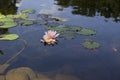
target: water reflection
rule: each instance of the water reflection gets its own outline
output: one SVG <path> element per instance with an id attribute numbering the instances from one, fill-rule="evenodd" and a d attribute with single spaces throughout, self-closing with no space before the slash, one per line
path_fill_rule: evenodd
<path id="1" fill-rule="evenodd" d="M 106 18 L 112 18 L 110 17 L 115 18 L 113 19 L 117 22 L 120 21 L 120 1 L 118 0 L 56 0 L 58 5 L 59 5 L 63 8 L 65 8 L 71 6 L 72 8 L 72 14 L 78 14 L 88 16 L 92 16 L 90 17 L 97 16 L 104 16 Z"/>
<path id="2" fill-rule="evenodd" d="M 15 5 L 17 4 L 18 5 L 19 2 L 20 4 L 21 0 L 0 0 L 0 11 L 1 13 L 6 15 L 9 14 L 15 14 L 17 12 L 18 6 Z"/>

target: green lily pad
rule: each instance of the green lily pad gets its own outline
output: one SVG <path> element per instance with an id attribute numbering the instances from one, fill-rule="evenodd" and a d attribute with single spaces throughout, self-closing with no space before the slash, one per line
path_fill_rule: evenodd
<path id="1" fill-rule="evenodd" d="M 88 49 L 95 49 L 99 47 L 100 45 L 98 42 L 89 40 L 87 41 L 86 41 L 82 44 L 83 46 L 84 47 Z"/>
<path id="2" fill-rule="evenodd" d="M 36 12 L 35 11 L 34 9 L 25 9 L 20 11 L 23 13 L 28 13 L 32 14 Z"/>
<path id="3" fill-rule="evenodd" d="M 16 40 L 19 36 L 16 34 L 4 34 L 0 35 L 0 40 Z"/>
<path id="4" fill-rule="evenodd" d="M 36 24 L 43 25 L 47 24 L 47 21 L 43 20 L 37 20 L 36 22 L 38 23 Z"/>
<path id="5" fill-rule="evenodd" d="M 78 34 L 76 33 L 82 29 L 82 28 L 78 26 L 65 25 L 61 24 L 60 25 L 56 24 L 54 25 L 59 25 L 55 27 L 52 23 L 52 26 L 46 26 L 47 31 L 48 30 L 52 30 L 56 31 L 60 33 L 60 37 L 66 39 L 72 39 Z"/>
<path id="6" fill-rule="evenodd" d="M 67 32 L 63 32 L 59 34 L 61 35 L 58 37 L 62 38 L 70 40 L 70 39 L 74 39 L 76 34 L 75 32 L 65 31 Z"/>
<path id="7" fill-rule="evenodd" d="M 6 18 L 4 17 L 6 16 L 0 13 L 0 19 L 2 18 Z"/>
<path id="8" fill-rule="evenodd" d="M 8 22 L 3 22 L 2 26 L 1 24 L 0 27 L 1 28 L 6 29 L 7 28 L 11 28 L 17 26 L 17 23 L 12 21 L 6 21 Z"/>
<path id="9" fill-rule="evenodd" d="M 18 22 L 24 26 L 26 26 L 34 24 L 34 21 L 32 20 L 20 20 L 22 21 Z"/>
<path id="10" fill-rule="evenodd" d="M 20 18 L 25 19 L 29 17 L 25 14 L 17 14 L 15 15 L 8 15 L 5 17 L 10 18 L 14 18 L 12 19 L 16 18 Z"/>
<path id="11" fill-rule="evenodd" d="M 77 34 L 88 35 L 95 35 L 96 33 L 96 31 L 91 29 L 84 28 L 76 33 L 79 33 Z"/>
<path id="12" fill-rule="evenodd" d="M 0 22 L 3 22 L 14 21 L 13 19 L 5 17 L 6 18 L 2 18 L 1 17 Z"/>

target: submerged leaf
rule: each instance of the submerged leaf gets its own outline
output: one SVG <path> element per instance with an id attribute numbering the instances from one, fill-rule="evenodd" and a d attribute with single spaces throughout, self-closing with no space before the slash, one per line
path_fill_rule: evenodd
<path id="1" fill-rule="evenodd" d="M 95 49 L 99 47 L 100 45 L 98 42 L 89 40 L 87 41 L 86 41 L 82 44 L 83 46 L 84 47 L 88 49 Z"/>
<path id="2" fill-rule="evenodd" d="M 0 36 L 0 40 L 14 40 L 18 38 L 19 36 L 16 34 L 3 34 L 1 35 Z"/>

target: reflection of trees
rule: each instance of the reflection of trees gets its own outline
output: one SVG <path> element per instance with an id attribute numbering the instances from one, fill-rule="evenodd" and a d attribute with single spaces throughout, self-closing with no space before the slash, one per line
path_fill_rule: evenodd
<path id="1" fill-rule="evenodd" d="M 73 8 L 73 9 L 72 13 L 75 14 L 79 14 L 89 16 L 93 16 L 98 15 L 95 13 L 99 13 L 102 17 L 103 16 L 107 18 L 114 17 L 116 21 L 118 16 L 119 18 L 120 16 L 120 0 L 55 0 L 59 3 L 57 4 L 60 5 L 63 7 L 66 6 L 64 7 L 72 6 Z"/>
<path id="2" fill-rule="evenodd" d="M 0 11 L 1 13 L 6 15 L 7 14 L 15 14 L 17 10 L 17 7 L 15 5 L 17 0 L 0 0 Z"/>

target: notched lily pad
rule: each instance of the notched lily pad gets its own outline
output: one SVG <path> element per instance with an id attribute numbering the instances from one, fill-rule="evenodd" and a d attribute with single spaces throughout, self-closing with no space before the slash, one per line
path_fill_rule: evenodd
<path id="1" fill-rule="evenodd" d="M 88 35 L 95 35 L 96 33 L 96 31 L 91 29 L 84 28 L 76 33 L 79 33 L 77 34 Z"/>
<path id="2" fill-rule="evenodd" d="M 25 9 L 20 11 L 22 12 L 20 13 L 28 13 L 32 14 L 36 12 L 35 11 L 34 9 Z"/>
<path id="3" fill-rule="evenodd" d="M 97 42 L 92 40 L 87 40 L 82 44 L 83 46 L 84 47 L 88 49 L 95 49 L 99 47 L 101 45 Z"/>
<path id="4" fill-rule="evenodd" d="M 1 24 L 0 27 L 1 28 L 6 29 L 7 28 L 11 28 L 17 26 L 17 23 L 12 21 L 6 21 L 8 22 L 3 22 L 2 26 Z"/>
<path id="5" fill-rule="evenodd" d="M 22 21 L 18 22 L 24 26 L 26 26 L 34 24 L 34 21 L 32 20 L 20 20 Z"/>
<path id="6" fill-rule="evenodd" d="M 16 34 L 4 34 L 0 35 L 0 40 L 16 40 L 19 36 Z"/>

